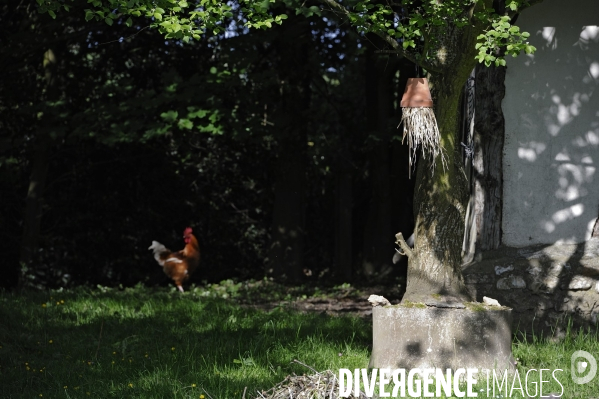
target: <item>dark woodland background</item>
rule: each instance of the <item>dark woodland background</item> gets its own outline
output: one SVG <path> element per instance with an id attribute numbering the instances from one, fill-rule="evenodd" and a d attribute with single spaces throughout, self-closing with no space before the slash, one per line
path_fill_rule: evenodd
<path id="1" fill-rule="evenodd" d="M 232 19 L 226 33 L 186 43 L 165 40 L 158 32 L 143 25 L 126 26 L 84 22 L 83 4 L 59 15 L 56 20 L 37 13 L 36 1 L 5 2 L 0 8 L 0 247 L 2 253 L 0 281 L 3 287 L 67 287 L 75 285 L 169 285 L 147 248 L 154 239 L 174 250 L 183 248 L 182 229 L 191 225 L 201 245 L 202 263 L 192 282 L 271 277 L 284 281 L 355 282 L 393 282 L 405 272 L 405 265 L 391 266 L 395 232 L 409 234 L 413 227 L 412 203 L 413 181 L 408 178 L 407 146 L 401 144 L 399 101 L 407 78 L 415 75 L 412 63 L 377 51 L 383 46 L 374 37 L 358 35 L 332 15 L 293 15 L 283 25 L 267 30 L 247 30 Z"/>

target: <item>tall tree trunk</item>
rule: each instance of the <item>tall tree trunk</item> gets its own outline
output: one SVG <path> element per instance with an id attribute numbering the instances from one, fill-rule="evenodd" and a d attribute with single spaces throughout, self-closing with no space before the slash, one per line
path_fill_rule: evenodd
<path id="1" fill-rule="evenodd" d="M 501 103 L 505 93 L 505 81 L 506 67 L 493 66 L 487 67 L 479 63 L 474 70 L 474 102 L 466 107 L 472 107 L 474 112 L 472 123 L 467 129 L 472 129 L 469 137 L 466 141 L 473 151 L 471 162 L 471 170 L 469 174 L 471 193 L 466 224 L 467 232 L 464 244 L 463 262 L 470 262 L 483 251 L 497 248 L 501 245 L 502 235 L 503 181 L 503 147 L 505 135 L 505 123 Z M 505 12 L 505 0 L 493 0 L 493 8 L 501 14 Z"/>
<path id="2" fill-rule="evenodd" d="M 43 211 L 43 197 L 49 165 L 49 158 L 52 141 L 47 126 L 41 127 L 35 139 L 32 164 L 32 168 L 26 200 L 25 212 L 23 219 L 23 231 L 21 241 L 21 245 L 19 262 L 22 266 L 29 267 L 34 259 L 38 251 L 42 217 Z M 52 101 L 57 99 L 59 95 L 57 85 L 56 68 L 57 64 L 55 55 L 52 50 L 48 50 L 44 53 L 43 64 L 45 83 L 45 88 L 44 92 L 46 99 Z M 25 283 L 21 274 L 17 285 L 22 288 Z"/>
<path id="3" fill-rule="evenodd" d="M 447 59 L 440 59 L 439 64 L 442 72 L 429 75 L 429 79 L 436 117 L 441 136 L 441 144 L 447 160 L 446 168 L 438 156 L 433 163 L 422 155 L 418 161 L 414 202 L 416 227 L 415 246 L 409 257 L 407 285 L 403 301 L 438 301 L 439 295 L 450 301 L 460 301 L 472 299 L 463 282 L 461 267 L 461 252 L 464 234 L 464 223 L 469 191 L 460 151 L 460 111 L 461 97 L 455 93 L 462 93 L 462 88 L 475 65 L 474 48 L 477 32 L 473 29 L 445 29 L 440 36 L 440 46 L 445 52 Z"/>
<path id="4" fill-rule="evenodd" d="M 336 211 L 335 220 L 335 256 L 334 260 L 335 278 L 340 281 L 347 282 L 351 281 L 352 277 L 352 228 L 353 222 L 352 218 L 353 204 L 353 178 L 352 173 L 353 169 L 350 158 L 350 151 L 347 149 L 340 151 L 337 162 L 335 188 L 335 207 Z"/>
<path id="5" fill-rule="evenodd" d="M 305 151 L 300 150 L 306 146 L 305 133 L 294 131 L 286 131 L 280 143 L 275 185 L 275 197 L 271 235 L 271 246 L 269 252 L 269 260 L 267 274 L 277 278 L 295 281 L 300 279 L 303 262 L 304 240 L 304 207 L 305 185 Z"/>
<path id="6" fill-rule="evenodd" d="M 391 177 L 390 142 L 391 133 L 390 121 L 393 111 L 393 87 L 392 83 L 396 68 L 396 62 L 380 59 L 370 51 L 367 63 L 367 86 L 366 90 L 367 102 L 367 120 L 372 133 L 375 137 L 376 142 L 370 156 L 370 173 L 372 184 L 372 196 L 370 201 L 364 233 L 364 245 L 363 249 L 362 270 L 366 276 L 371 276 L 377 272 L 391 265 L 391 256 L 393 245 L 393 236 L 395 227 L 392 218 Z"/>
<path id="7" fill-rule="evenodd" d="M 281 106 L 275 117 L 275 126 L 278 130 L 279 151 L 277 165 L 275 187 L 275 195 L 270 245 L 266 275 L 293 281 L 299 280 L 302 275 L 303 265 L 305 212 L 304 205 L 306 182 L 306 157 L 307 135 L 309 120 L 303 112 L 309 112 L 311 94 L 309 68 L 296 68 L 308 60 L 310 39 L 310 25 L 303 19 L 292 17 L 288 24 L 283 24 L 281 38 L 296 42 L 297 46 L 289 46 L 287 41 L 282 39 L 275 44 L 280 58 L 279 78 L 280 82 Z"/>
<path id="8" fill-rule="evenodd" d="M 473 165 L 474 173 L 474 199 L 475 207 L 474 212 L 477 238 L 476 252 L 498 248 L 501 243 L 502 202 L 503 182 L 503 147 L 505 132 L 505 124 L 501 104 L 505 91 L 505 67 L 486 67 L 479 64 L 476 68 L 476 76 L 474 148 Z"/>
<path id="9" fill-rule="evenodd" d="M 39 246 L 39 239 L 41 227 L 43 196 L 49 163 L 49 153 L 51 141 L 47 134 L 42 134 L 35 139 L 37 140 L 33 154 L 32 169 L 29 182 L 29 186 L 25 203 L 25 212 L 23 220 L 23 231 L 20 255 L 20 263 L 24 265 L 28 266 L 34 258 Z M 19 286 L 22 286 L 23 281 L 19 281 Z"/>

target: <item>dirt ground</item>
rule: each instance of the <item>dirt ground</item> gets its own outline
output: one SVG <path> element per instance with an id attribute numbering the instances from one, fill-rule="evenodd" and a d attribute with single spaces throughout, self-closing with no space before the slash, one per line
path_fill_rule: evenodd
<path id="1" fill-rule="evenodd" d="M 245 307 L 265 310 L 271 310 L 277 307 L 281 307 L 302 312 L 313 312 L 336 316 L 350 315 L 368 318 L 372 315 L 372 307 L 367 299 L 372 294 L 384 296 L 393 304 L 399 303 L 403 292 L 400 287 L 396 286 L 374 286 L 358 288 L 351 287 L 345 290 L 341 290 L 337 292 L 329 292 L 325 293 L 321 296 L 314 296 L 305 298 L 299 297 L 288 300 L 283 300 L 263 301 L 251 303 L 244 303 Z"/>

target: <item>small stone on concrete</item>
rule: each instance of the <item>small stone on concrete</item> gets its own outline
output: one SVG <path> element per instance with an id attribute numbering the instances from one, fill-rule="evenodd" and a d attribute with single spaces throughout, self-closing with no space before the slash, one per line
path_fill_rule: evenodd
<path id="1" fill-rule="evenodd" d="M 369 303 L 370 302 L 373 307 L 380 306 L 387 306 L 392 304 L 387 300 L 387 299 L 382 296 L 376 295 L 371 295 L 368 299 Z"/>
<path id="2" fill-rule="evenodd" d="M 483 297 L 483 303 L 484 303 L 489 306 L 501 306 L 499 302 L 495 299 L 484 296 Z"/>

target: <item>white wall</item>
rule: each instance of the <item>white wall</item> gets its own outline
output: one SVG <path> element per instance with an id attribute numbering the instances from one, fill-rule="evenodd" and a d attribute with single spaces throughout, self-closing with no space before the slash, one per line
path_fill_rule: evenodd
<path id="1" fill-rule="evenodd" d="M 588 240 L 599 211 L 599 82 L 599 0 L 547 0 L 523 12 L 516 23 L 531 35 L 528 41 L 538 49 L 534 55 L 521 55 L 507 60 L 506 95 L 502 104 L 506 122 L 506 136 L 504 152 L 503 244 L 513 246 L 524 246 L 533 244 L 562 242 L 579 243 Z"/>

